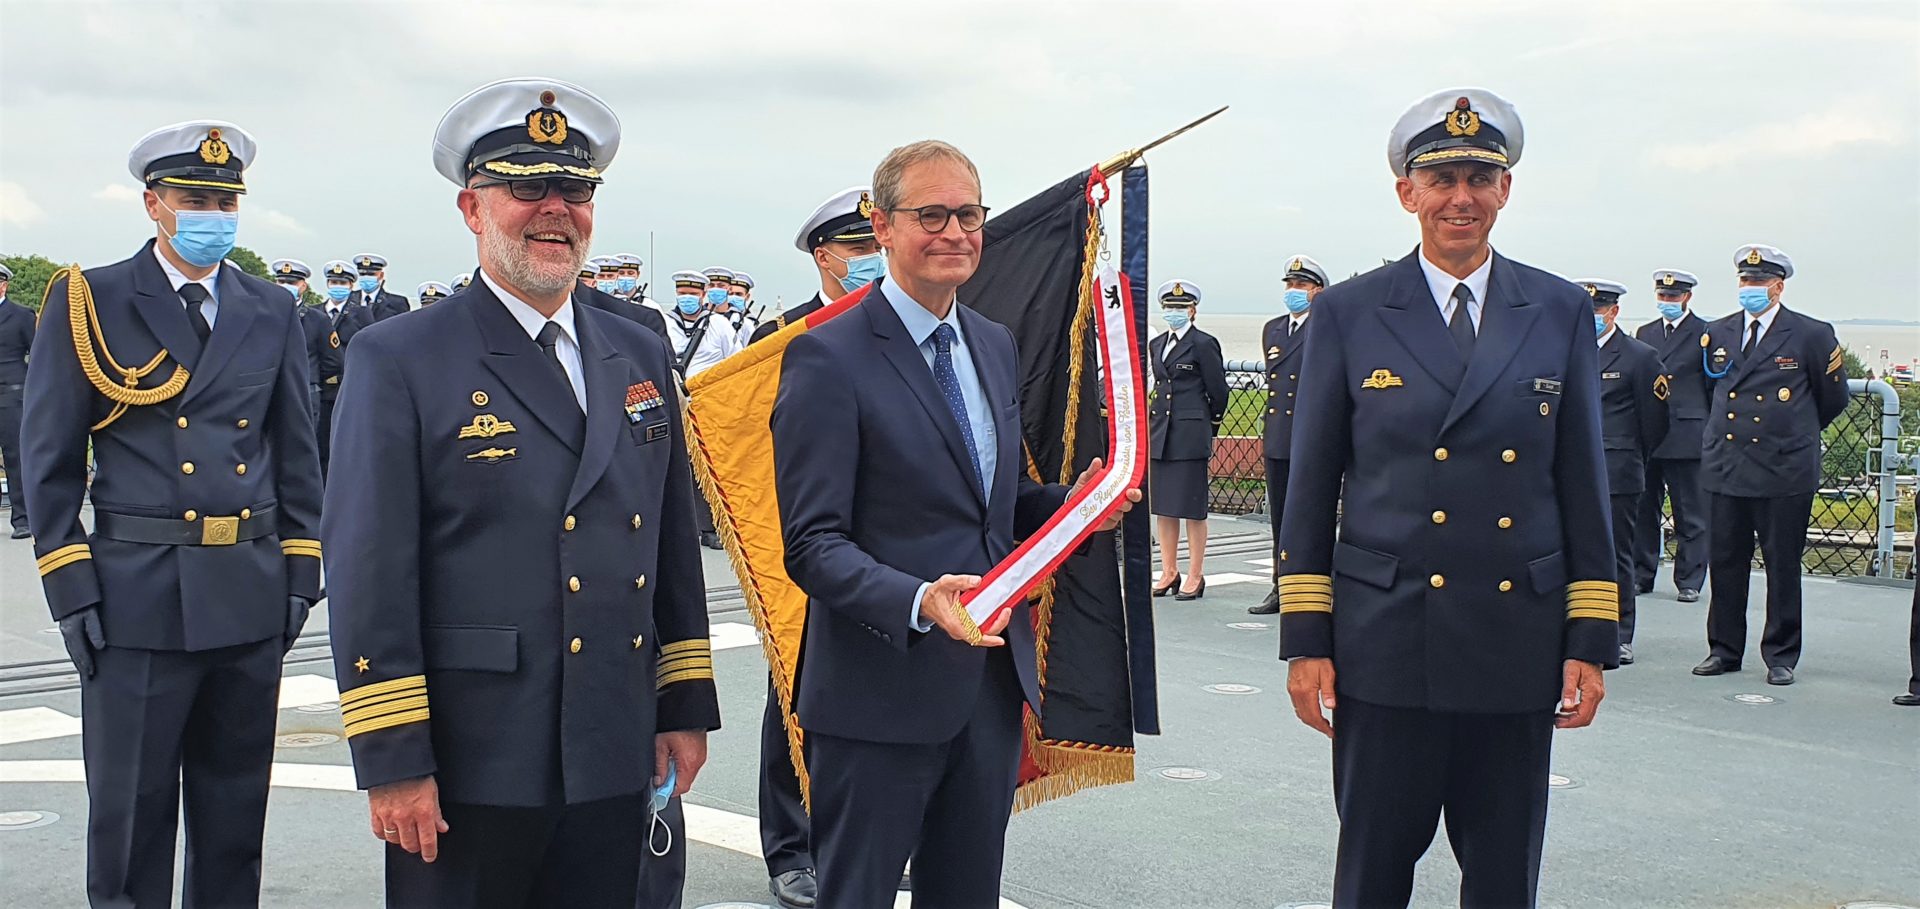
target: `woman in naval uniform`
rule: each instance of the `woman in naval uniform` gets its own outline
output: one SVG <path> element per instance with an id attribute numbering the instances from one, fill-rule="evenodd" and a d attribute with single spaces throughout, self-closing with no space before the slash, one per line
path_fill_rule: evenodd
<path id="1" fill-rule="evenodd" d="M 1228 395 L 1222 352 L 1217 339 L 1192 325 L 1202 292 L 1193 282 L 1177 279 L 1161 285 L 1158 296 L 1169 331 L 1150 340 L 1150 359 L 1155 389 L 1150 409 L 1150 498 L 1161 555 L 1161 573 L 1152 590 L 1155 597 L 1172 594 L 1176 600 L 1193 600 L 1204 596 L 1204 553 L 1207 534 L 1209 471 L 1212 443 L 1227 407 Z M 1181 520 L 1186 522 L 1189 545 L 1187 576 L 1184 583 L 1176 561 Z"/>

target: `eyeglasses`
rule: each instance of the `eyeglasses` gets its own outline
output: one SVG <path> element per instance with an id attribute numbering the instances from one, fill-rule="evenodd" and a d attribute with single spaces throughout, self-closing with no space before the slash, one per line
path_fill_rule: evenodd
<path id="1" fill-rule="evenodd" d="M 542 179 L 517 181 L 491 181 L 474 184 L 474 188 L 493 186 L 506 186 L 516 200 L 530 202 L 544 200 L 556 187 L 560 196 L 566 203 L 583 204 L 591 201 L 598 185 L 585 181 L 568 179 Z"/>
<path id="2" fill-rule="evenodd" d="M 962 230 L 968 233 L 978 232 L 983 226 L 990 208 L 976 203 L 953 209 L 940 205 L 932 205 L 915 208 L 888 208 L 889 213 L 912 212 L 925 232 L 935 234 L 943 232 L 950 220 L 957 219 Z"/>

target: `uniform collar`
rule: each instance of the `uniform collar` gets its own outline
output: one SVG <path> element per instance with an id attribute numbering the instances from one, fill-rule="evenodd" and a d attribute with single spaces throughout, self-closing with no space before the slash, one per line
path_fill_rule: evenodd
<path id="1" fill-rule="evenodd" d="M 1596 340 L 1596 348 L 1605 347 L 1615 336 L 1618 332 L 1618 323 L 1609 327 L 1605 333 L 1598 336 Z"/>
<path id="2" fill-rule="evenodd" d="M 482 269 L 478 271 L 481 278 L 531 339 L 536 338 L 548 320 L 558 324 L 563 334 L 577 347 L 579 343 L 575 323 L 575 313 L 571 294 L 550 319 L 519 298 L 508 292 Z"/>
<path id="3" fill-rule="evenodd" d="M 1773 306 L 1764 313 L 1757 317 L 1742 311 L 1742 323 L 1741 328 L 1743 336 L 1751 331 L 1751 324 L 1757 321 L 1760 325 L 1760 334 L 1764 337 L 1770 330 L 1772 323 L 1784 308 L 1784 302 Z"/>
<path id="4" fill-rule="evenodd" d="M 1421 249 L 1417 257 L 1435 302 L 1444 310 L 1451 300 L 1455 287 L 1462 283 L 1466 284 L 1473 297 L 1473 305 L 1484 305 L 1487 299 L 1491 265 L 1495 257 L 1494 251 L 1490 249 L 1486 260 L 1464 279 L 1452 276 L 1430 261 Z"/>
<path id="5" fill-rule="evenodd" d="M 957 338 L 961 336 L 957 301 L 950 305 L 945 318 L 937 318 L 926 308 L 904 291 L 894 280 L 880 281 L 880 291 L 900 319 L 916 346 L 924 345 L 942 323 L 952 326 Z"/>
<path id="6" fill-rule="evenodd" d="M 157 241 L 150 249 L 175 293 L 188 283 L 198 283 L 207 290 L 212 300 L 217 304 L 218 296 L 216 289 L 217 280 L 225 263 L 220 263 L 205 277 L 196 281 L 187 277 L 159 251 Z"/>

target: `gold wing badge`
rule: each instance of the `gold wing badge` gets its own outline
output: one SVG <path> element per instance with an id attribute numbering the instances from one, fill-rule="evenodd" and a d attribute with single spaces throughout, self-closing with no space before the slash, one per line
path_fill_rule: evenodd
<path id="1" fill-rule="evenodd" d="M 477 414 L 470 423 L 458 431 L 458 439 L 463 440 L 476 438 L 491 439 L 499 435 L 517 432 L 516 427 L 509 421 L 501 420 L 489 413 Z"/>
<path id="2" fill-rule="evenodd" d="M 1404 386 L 1403 378 L 1395 375 L 1388 369 L 1375 369 L 1370 376 L 1362 381 L 1361 389 L 1385 389 Z"/>

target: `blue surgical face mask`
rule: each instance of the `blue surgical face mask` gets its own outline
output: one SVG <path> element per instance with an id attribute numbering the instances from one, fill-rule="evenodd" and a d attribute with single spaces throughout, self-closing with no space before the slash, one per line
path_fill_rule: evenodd
<path id="1" fill-rule="evenodd" d="M 379 281 L 376 276 L 368 275 L 358 277 L 357 284 L 358 289 L 364 293 L 369 294 L 373 293 L 378 289 Z"/>
<path id="2" fill-rule="evenodd" d="M 1283 302 L 1289 312 L 1296 315 L 1307 310 L 1310 304 L 1310 297 L 1306 290 L 1295 288 L 1289 288 L 1283 295 Z"/>
<path id="3" fill-rule="evenodd" d="M 1603 335 L 1607 329 L 1607 324 L 1605 316 L 1595 313 L 1594 318 L 1596 336 Z"/>
<path id="4" fill-rule="evenodd" d="M 846 265 L 848 270 L 847 275 L 839 279 L 845 291 L 851 292 L 878 279 L 886 274 L 886 255 L 882 252 L 875 253 L 842 260 Z"/>
<path id="5" fill-rule="evenodd" d="M 1666 321 L 1676 321 L 1681 319 L 1685 312 L 1685 308 L 1683 304 L 1676 302 L 1663 302 L 1657 303 L 1657 309 Z"/>
<path id="6" fill-rule="evenodd" d="M 689 294 L 680 294 L 675 297 L 675 304 L 678 311 L 686 315 L 692 315 L 700 309 L 701 301 L 700 296 Z"/>
<path id="7" fill-rule="evenodd" d="M 707 303 L 717 309 L 725 305 L 728 298 L 728 293 L 726 289 L 722 288 L 708 288 L 705 292 L 704 298 Z"/>
<path id="8" fill-rule="evenodd" d="M 1750 314 L 1758 315 L 1766 310 L 1771 304 L 1767 286 L 1743 286 L 1738 289 L 1738 301 L 1740 306 Z"/>
<path id="9" fill-rule="evenodd" d="M 349 296 L 352 290 L 351 286 L 340 284 L 328 284 L 326 292 L 329 298 L 336 302 L 344 302 Z"/>
<path id="10" fill-rule="evenodd" d="M 1183 310 L 1162 310 L 1162 319 L 1172 330 L 1177 331 L 1186 327 L 1190 324 L 1191 318 L 1189 313 Z"/>
<path id="11" fill-rule="evenodd" d="M 730 305 L 736 311 L 744 311 L 746 306 L 746 299 L 743 295 L 729 294 L 727 298 Z"/>
<path id="12" fill-rule="evenodd" d="M 192 265 L 203 268 L 218 265 L 233 249 L 237 235 L 238 212 L 212 211 L 176 211 L 161 204 L 176 217 L 175 233 L 167 238 L 175 252 Z"/>
<path id="13" fill-rule="evenodd" d="M 295 300 L 299 300 L 301 296 L 300 288 L 295 284 L 280 284 L 284 289 L 288 291 Z"/>
<path id="14" fill-rule="evenodd" d="M 595 288 L 601 292 L 611 294 L 615 292 L 617 288 L 618 282 L 614 280 L 597 280 L 595 283 Z"/>
<path id="15" fill-rule="evenodd" d="M 615 283 L 616 291 L 620 294 L 628 294 L 635 290 L 638 283 L 637 278 L 628 276 L 621 276 L 616 279 Z"/>

